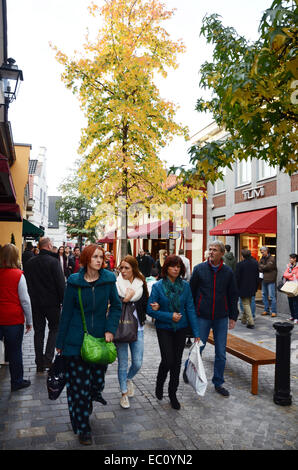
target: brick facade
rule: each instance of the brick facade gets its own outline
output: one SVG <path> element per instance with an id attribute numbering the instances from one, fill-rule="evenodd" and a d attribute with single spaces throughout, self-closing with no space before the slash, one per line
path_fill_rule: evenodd
<path id="1" fill-rule="evenodd" d="M 226 206 L 226 195 L 224 194 L 220 194 L 222 195 L 214 196 L 212 200 L 214 207 L 214 209 L 217 208 Z"/>
<path id="2" fill-rule="evenodd" d="M 291 192 L 296 191 L 298 190 L 298 173 L 297 173 L 291 176 Z"/>
<path id="3" fill-rule="evenodd" d="M 256 187 L 264 187 L 264 195 L 260 197 L 263 198 L 276 195 L 277 193 L 277 184 L 276 180 L 261 184 L 260 184 Z M 235 204 L 245 202 L 248 200 L 244 198 L 243 190 L 248 190 L 251 188 L 240 188 L 242 189 L 235 190 L 234 196 Z M 297 179 L 297 183 L 298 185 L 298 181 Z"/>

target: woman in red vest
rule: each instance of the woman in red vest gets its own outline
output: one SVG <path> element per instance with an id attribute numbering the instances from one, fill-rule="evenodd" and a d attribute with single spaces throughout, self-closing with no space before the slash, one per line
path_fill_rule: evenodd
<path id="1" fill-rule="evenodd" d="M 22 347 L 24 328 L 24 322 L 26 318 L 26 334 L 32 329 L 32 319 L 31 304 L 24 275 L 20 268 L 18 249 L 12 244 L 8 244 L 0 249 L 0 340 L 4 338 L 7 356 L 8 357 L 11 380 L 11 391 L 15 391 L 30 386 L 31 382 L 23 379 L 23 370 Z"/>

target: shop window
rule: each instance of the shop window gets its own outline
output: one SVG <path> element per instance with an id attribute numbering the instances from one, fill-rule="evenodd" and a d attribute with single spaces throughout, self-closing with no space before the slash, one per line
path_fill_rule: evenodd
<path id="1" fill-rule="evenodd" d="M 223 174 L 223 181 L 222 179 L 218 179 L 214 184 L 214 192 L 216 193 L 221 192 L 226 190 L 226 184 L 225 180 L 226 172 L 226 168 L 219 168 L 219 172 L 220 170 Z"/>
<path id="2" fill-rule="evenodd" d="M 214 227 L 218 226 L 219 225 L 225 221 L 226 219 L 225 217 L 221 216 L 222 217 L 218 217 L 214 218 Z M 224 243 L 225 245 L 226 243 L 226 237 L 224 236 L 217 236 L 216 238 L 220 241 Z"/>
<path id="3" fill-rule="evenodd" d="M 277 170 L 276 166 L 271 166 L 264 160 L 258 160 L 258 178 L 259 180 L 269 178 L 276 176 L 277 172 Z"/>
<path id="4" fill-rule="evenodd" d="M 237 161 L 236 165 L 237 171 L 237 186 L 247 184 L 251 182 L 251 159 L 249 158 L 250 159 L 246 160 Z"/>

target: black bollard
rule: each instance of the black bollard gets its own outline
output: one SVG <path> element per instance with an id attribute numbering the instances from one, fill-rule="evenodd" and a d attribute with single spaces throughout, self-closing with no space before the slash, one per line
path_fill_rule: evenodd
<path id="1" fill-rule="evenodd" d="M 276 331 L 276 354 L 275 377 L 274 397 L 273 398 L 274 403 L 278 405 L 287 406 L 292 404 L 292 397 L 290 393 L 290 355 L 291 333 L 292 328 L 293 330 L 293 325 L 287 322 L 277 322 L 272 325 Z"/>

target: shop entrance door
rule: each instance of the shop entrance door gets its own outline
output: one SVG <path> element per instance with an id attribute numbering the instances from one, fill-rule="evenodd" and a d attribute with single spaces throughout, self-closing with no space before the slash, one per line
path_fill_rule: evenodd
<path id="1" fill-rule="evenodd" d="M 168 240 L 157 239 L 153 239 L 155 240 L 152 240 L 151 253 L 151 255 L 156 262 L 159 258 L 159 250 L 163 249 L 168 250 Z"/>

